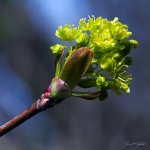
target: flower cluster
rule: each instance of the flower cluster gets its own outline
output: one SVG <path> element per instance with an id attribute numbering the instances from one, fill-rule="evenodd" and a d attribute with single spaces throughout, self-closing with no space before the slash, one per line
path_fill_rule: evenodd
<path id="1" fill-rule="evenodd" d="M 78 87 L 79 86 L 83 88 L 97 87 L 97 89 L 103 91 L 104 95 L 107 96 L 107 89 L 111 89 L 120 95 L 124 92 L 129 93 L 130 91 L 129 84 L 132 78 L 130 74 L 126 73 L 128 66 L 131 65 L 132 59 L 127 56 L 130 52 L 132 50 L 136 48 L 138 44 L 136 40 L 128 38 L 132 35 L 132 32 L 128 31 L 128 26 L 120 22 L 117 17 L 112 20 L 109 20 L 105 18 L 100 17 L 96 18 L 93 16 L 86 20 L 86 18 L 79 19 L 78 28 L 73 25 L 65 25 L 64 27 L 60 26 L 56 31 L 56 35 L 60 40 L 69 42 L 70 46 L 69 47 L 61 44 L 57 44 L 51 47 L 52 52 L 59 55 L 61 59 L 57 65 L 59 69 L 56 68 L 57 76 L 61 78 L 61 69 L 60 65 L 63 69 L 63 65 L 69 56 L 75 51 L 80 48 L 85 47 L 89 49 L 93 53 L 93 57 L 90 63 L 89 67 L 82 77 L 78 83 Z M 64 54 L 64 49 L 68 52 Z M 101 99 L 106 98 L 102 96 Z M 64 58 L 62 61 L 62 56 Z M 60 64 L 61 61 L 61 65 Z"/>

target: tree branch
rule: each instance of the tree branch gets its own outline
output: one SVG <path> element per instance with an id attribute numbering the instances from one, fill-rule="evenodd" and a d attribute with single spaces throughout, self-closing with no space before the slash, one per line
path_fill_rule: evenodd
<path id="1" fill-rule="evenodd" d="M 0 137 L 7 133 L 21 124 L 30 118 L 34 116 L 40 112 L 46 110 L 48 108 L 52 107 L 62 101 L 62 98 L 61 100 L 59 99 L 57 100 L 50 96 L 51 92 L 48 88 L 47 91 L 43 93 L 40 99 L 33 103 L 30 107 L 20 114 L 12 119 L 6 123 L 4 125 L 0 126 Z"/>
<path id="2" fill-rule="evenodd" d="M 18 126 L 22 123 L 30 118 L 40 112 L 40 111 L 41 110 L 36 108 L 37 104 L 35 104 L 38 102 L 36 102 L 34 103 L 33 103 L 31 107 L 30 107 L 26 110 L 11 120 L 6 123 L 0 127 L 0 136 L 2 136 L 11 130 Z"/>

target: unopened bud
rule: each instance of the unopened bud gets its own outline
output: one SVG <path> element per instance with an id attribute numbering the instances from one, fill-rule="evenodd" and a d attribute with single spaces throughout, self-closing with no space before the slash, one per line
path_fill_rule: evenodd
<path id="1" fill-rule="evenodd" d="M 93 57 L 93 53 L 91 52 L 89 48 L 83 47 L 84 48 L 80 48 L 73 51 L 72 54 L 69 55 L 63 67 L 59 78 L 66 82 L 69 85 L 70 89 L 73 89 L 77 84 L 82 76 L 86 73 L 87 69 L 88 69 Z"/>

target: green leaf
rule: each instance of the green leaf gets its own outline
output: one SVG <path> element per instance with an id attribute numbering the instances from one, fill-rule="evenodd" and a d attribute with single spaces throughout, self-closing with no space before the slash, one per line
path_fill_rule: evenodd
<path id="1" fill-rule="evenodd" d="M 64 54 L 64 50 L 62 53 L 57 55 L 56 58 L 56 62 L 55 60 L 56 64 L 56 68 L 55 75 L 57 77 L 59 77 L 61 71 L 62 63 L 62 59 Z"/>
<path id="2" fill-rule="evenodd" d="M 82 87 L 83 88 L 88 88 L 95 87 L 96 86 L 96 82 L 94 78 L 84 78 L 86 79 L 81 79 L 78 84 L 78 86 Z"/>

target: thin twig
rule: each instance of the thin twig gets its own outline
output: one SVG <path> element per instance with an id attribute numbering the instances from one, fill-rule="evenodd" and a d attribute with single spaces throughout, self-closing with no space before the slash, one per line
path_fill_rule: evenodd
<path id="1" fill-rule="evenodd" d="M 30 107 L 26 110 L 11 120 L 6 123 L 0 127 L 0 136 L 2 136 L 11 130 L 18 126 L 25 121 L 35 115 L 40 112 L 40 111 L 41 110 L 36 108 L 37 104 L 35 104 L 38 102 L 36 102 L 34 103 L 33 103 L 31 107 Z"/>
<path id="2" fill-rule="evenodd" d="M 41 98 L 35 102 L 27 109 L 23 112 L 6 123 L 4 125 L 0 126 L 0 137 L 7 133 L 21 124 L 30 118 L 34 116 L 40 112 L 45 110 L 50 107 L 52 107 L 58 103 L 62 101 L 62 98 L 61 100 L 57 100 L 51 97 L 50 96 L 50 91 L 47 91 L 43 94 L 42 94 Z"/>

